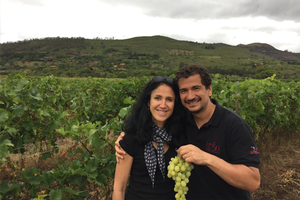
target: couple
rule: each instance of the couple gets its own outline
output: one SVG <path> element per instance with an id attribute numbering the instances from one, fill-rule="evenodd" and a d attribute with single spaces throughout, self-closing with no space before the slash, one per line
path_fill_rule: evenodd
<path id="1" fill-rule="evenodd" d="M 240 116 L 218 104 L 216 100 L 210 98 L 212 94 L 212 84 L 211 79 L 206 69 L 200 65 L 190 65 L 180 69 L 176 74 L 174 82 L 171 78 L 155 77 L 147 84 L 133 108 L 131 115 L 125 120 L 123 129 L 126 133 L 123 139 L 120 135 L 116 144 L 117 155 L 120 159 L 116 167 L 114 186 L 113 200 L 124 199 L 175 199 L 174 181 L 166 176 L 167 172 L 167 166 L 171 158 L 177 154 L 186 161 L 194 165 L 188 186 L 189 190 L 186 196 L 187 199 L 251 199 L 250 192 L 256 191 L 260 186 L 259 159 L 259 154 L 250 128 Z M 127 188 L 129 176 L 130 180 Z"/>

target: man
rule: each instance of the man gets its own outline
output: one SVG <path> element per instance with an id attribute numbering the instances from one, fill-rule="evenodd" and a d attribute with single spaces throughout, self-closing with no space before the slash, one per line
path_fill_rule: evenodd
<path id="1" fill-rule="evenodd" d="M 241 117 L 234 112 L 220 106 L 216 100 L 210 98 L 212 94 L 212 84 L 211 79 L 206 69 L 200 65 L 190 65 L 180 69 L 176 74 L 175 81 L 178 85 L 181 101 L 183 105 L 187 110 L 186 125 L 187 145 L 181 146 L 178 150 L 178 156 L 195 165 L 188 185 L 189 190 L 187 195 L 187 199 L 251 199 L 250 194 L 258 189 L 260 184 L 260 175 L 258 167 L 260 162 L 258 153 L 251 129 Z"/>

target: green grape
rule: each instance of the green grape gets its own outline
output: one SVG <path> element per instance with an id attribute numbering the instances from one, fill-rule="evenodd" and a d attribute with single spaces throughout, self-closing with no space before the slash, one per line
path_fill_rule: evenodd
<path id="1" fill-rule="evenodd" d="M 186 187 L 186 182 L 184 181 L 179 182 L 181 183 L 181 186 Z"/>
<path id="2" fill-rule="evenodd" d="M 183 191 L 179 189 L 178 192 L 178 194 L 181 194 L 179 195 L 183 194 Z"/>
<path id="3" fill-rule="evenodd" d="M 185 173 L 184 175 L 183 173 L 181 176 L 181 180 L 182 178 L 184 180 L 186 177 Z"/>
<path id="4" fill-rule="evenodd" d="M 186 173 L 186 177 L 189 178 L 191 174 L 191 172 L 189 171 L 187 172 Z"/>
<path id="5" fill-rule="evenodd" d="M 177 176 L 181 178 L 182 178 L 182 173 L 180 172 L 178 172 Z"/>
<path id="6" fill-rule="evenodd" d="M 189 183 L 189 178 L 191 175 L 191 171 L 194 167 L 191 163 L 187 163 L 186 161 L 182 159 L 177 155 L 175 158 L 171 158 L 171 159 L 167 168 L 168 170 L 168 177 L 173 179 L 175 182 L 174 191 L 176 192 L 175 196 L 176 200 L 186 200 L 185 195 L 187 194 L 188 190 L 187 183 Z"/>
<path id="7" fill-rule="evenodd" d="M 183 179 L 185 183 L 189 183 L 189 179 L 187 178 L 185 178 Z"/>
<path id="8" fill-rule="evenodd" d="M 170 169 L 168 170 L 173 171 L 174 169 L 174 165 L 172 165 L 174 164 L 170 165 Z"/>
<path id="9" fill-rule="evenodd" d="M 178 163 L 178 158 L 174 158 L 173 162 L 174 164 Z"/>
<path id="10" fill-rule="evenodd" d="M 186 168 L 185 165 L 181 166 L 181 170 L 183 173 L 186 169 Z"/>

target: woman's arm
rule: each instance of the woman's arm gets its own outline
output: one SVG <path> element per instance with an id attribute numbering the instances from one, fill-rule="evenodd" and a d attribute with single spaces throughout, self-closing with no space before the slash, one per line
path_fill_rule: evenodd
<path id="1" fill-rule="evenodd" d="M 115 173 L 114 183 L 113 200 L 124 200 L 125 198 L 125 193 L 129 177 L 133 161 L 133 157 L 131 157 L 131 156 L 127 154 L 123 156 L 124 158 L 117 163 Z"/>

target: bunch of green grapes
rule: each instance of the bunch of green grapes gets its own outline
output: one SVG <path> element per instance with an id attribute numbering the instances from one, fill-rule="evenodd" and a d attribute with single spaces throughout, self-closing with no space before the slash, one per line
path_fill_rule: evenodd
<path id="1" fill-rule="evenodd" d="M 190 163 L 187 163 L 186 161 L 182 159 L 177 155 L 175 158 L 171 158 L 171 161 L 169 162 L 168 169 L 168 177 L 173 179 L 175 182 L 174 191 L 176 192 L 175 196 L 176 200 L 186 200 L 185 195 L 187 194 L 188 190 L 187 183 L 189 182 L 189 178 L 191 174 L 191 170 L 195 167 Z"/>

